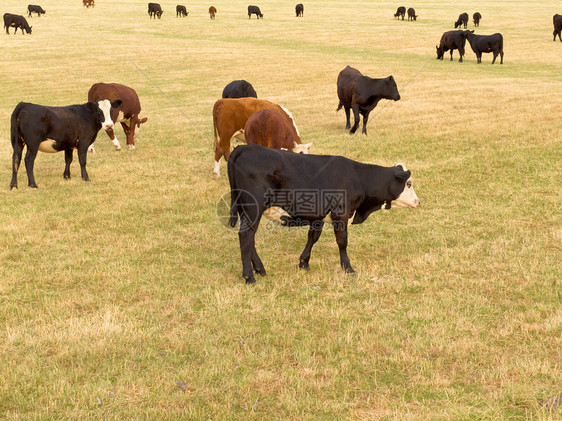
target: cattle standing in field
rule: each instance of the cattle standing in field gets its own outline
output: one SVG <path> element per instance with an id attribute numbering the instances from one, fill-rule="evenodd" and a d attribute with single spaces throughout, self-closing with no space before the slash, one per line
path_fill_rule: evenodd
<path id="1" fill-rule="evenodd" d="M 95 0 L 83 0 L 83 4 L 84 8 L 94 7 L 95 5 Z"/>
<path id="2" fill-rule="evenodd" d="M 296 13 L 296 17 L 303 17 L 304 11 L 304 7 L 302 3 L 300 3 L 296 5 L 295 9 Z"/>
<path id="3" fill-rule="evenodd" d="M 38 5 L 28 5 L 28 17 L 32 18 L 32 12 L 38 13 L 37 14 L 39 18 L 41 15 L 46 13 L 46 11 L 42 9 L 42 7 Z"/>
<path id="4" fill-rule="evenodd" d="M 217 100 L 213 108 L 214 141 L 215 161 L 213 173 L 218 177 L 220 174 L 220 160 L 222 156 L 227 162 L 230 155 L 230 140 L 235 133 L 244 129 L 247 121 L 254 112 L 264 109 L 272 109 L 278 112 L 292 128 L 297 143 L 301 143 L 298 130 L 291 114 L 288 110 L 281 106 L 268 101 L 254 98 L 240 98 L 236 99 L 228 98 Z"/>
<path id="5" fill-rule="evenodd" d="M 494 64 L 498 55 L 500 55 L 500 64 L 503 64 L 503 58 L 504 54 L 503 49 L 503 37 L 499 32 L 492 35 L 484 36 L 486 35 L 476 35 L 471 31 L 465 31 L 468 32 L 467 39 L 477 58 L 477 63 L 481 63 L 482 53 L 493 53 L 493 59 L 492 64 Z"/>
<path id="6" fill-rule="evenodd" d="M 553 21 L 554 29 L 553 33 L 554 37 L 553 41 L 557 40 L 556 39 L 557 34 L 559 38 L 562 43 L 561 31 L 562 33 L 562 15 L 556 14 L 553 17 Z"/>
<path id="7" fill-rule="evenodd" d="M 151 19 L 152 17 L 156 18 L 157 16 L 159 20 L 160 19 L 163 12 L 161 7 L 160 4 L 156 3 L 148 3 L 148 13 Z"/>
<path id="8" fill-rule="evenodd" d="M 138 140 L 138 135 L 140 131 L 140 125 L 147 121 L 146 117 L 141 119 L 139 116 L 141 109 L 140 101 L 135 90 L 125 85 L 114 83 L 95 83 L 90 89 L 88 93 L 88 101 L 95 102 L 101 99 L 108 99 L 112 101 L 120 100 L 121 103 L 119 107 L 113 108 L 111 117 L 114 123 L 120 122 L 126 136 L 126 140 L 129 150 L 135 149 L 135 141 Z M 117 150 L 121 150 L 121 145 L 114 133 L 114 128 L 113 126 L 106 129 L 108 135 Z"/>
<path id="9" fill-rule="evenodd" d="M 456 28 L 462 26 L 460 25 L 464 25 L 465 30 L 467 27 L 468 19 L 468 15 L 467 13 L 463 13 L 459 15 L 458 20 L 454 23 L 454 27 Z"/>
<path id="10" fill-rule="evenodd" d="M 250 20 L 252 14 L 254 14 L 256 15 L 257 19 L 262 18 L 263 20 L 263 15 L 261 12 L 259 7 L 257 6 L 250 5 L 249 7 L 248 5 L 248 15 Z"/>
<path id="11" fill-rule="evenodd" d="M 23 16 L 7 13 L 6 12 L 3 16 L 5 31 L 6 29 L 6 34 L 9 34 L 9 27 L 15 27 L 14 36 L 16 33 L 19 27 L 23 36 L 24 32 L 24 29 L 27 34 L 32 34 L 32 28 Z"/>
<path id="12" fill-rule="evenodd" d="M 346 129 L 350 129 L 351 134 L 355 133 L 359 125 L 360 113 L 363 117 L 363 123 L 362 134 L 367 134 L 366 128 L 368 120 L 369 114 L 377 105 L 381 99 L 387 99 L 397 101 L 401 99 L 393 76 L 380 79 L 375 79 L 362 75 L 357 69 L 347 66 L 338 74 L 337 85 L 337 92 L 339 100 L 338 112 L 343 106 L 346 114 Z M 351 128 L 350 121 L 350 110 L 353 110 L 354 118 L 354 124 Z"/>
<path id="13" fill-rule="evenodd" d="M 213 20 L 215 19 L 215 16 L 217 12 L 217 9 L 213 6 L 212 5 L 209 9 L 210 19 Z"/>
<path id="14" fill-rule="evenodd" d="M 226 85 L 222 93 L 222 98 L 237 98 L 252 97 L 257 98 L 257 94 L 253 87 L 250 83 L 245 80 L 235 80 Z"/>
<path id="15" fill-rule="evenodd" d="M 444 54 L 445 52 L 450 50 L 451 62 L 453 59 L 453 50 L 457 49 L 460 55 L 459 62 L 463 62 L 463 56 L 465 53 L 465 45 L 466 41 L 469 31 L 456 30 L 458 31 L 448 31 L 444 33 L 441 38 L 439 46 L 436 46 L 437 54 L 437 59 L 443 60 Z"/>
<path id="16" fill-rule="evenodd" d="M 242 275 L 247 283 L 255 283 L 254 271 L 263 276 L 267 274 L 255 247 L 255 235 L 263 213 L 267 208 L 280 207 L 288 214 L 283 217 L 285 226 L 309 226 L 307 243 L 299 259 L 299 268 L 309 270 L 310 251 L 321 235 L 325 221 L 332 223 L 340 255 L 340 265 L 346 273 L 354 273 L 347 254 L 348 224 L 361 224 L 373 212 L 383 208 L 400 207 L 417 208 L 420 202 L 412 186 L 411 173 L 401 163 L 391 168 L 361 163 L 339 156 L 294 154 L 290 152 L 264 148 L 257 145 L 248 145 L 235 148 L 228 162 L 228 174 L 231 190 L 231 204 L 229 224 L 234 227 L 240 217 L 239 239 L 243 270 Z"/>
<path id="17" fill-rule="evenodd" d="M 397 11 L 394 15 L 395 18 L 396 16 L 399 20 L 401 15 L 403 21 L 406 12 L 406 8 L 403 6 L 401 6 L 397 8 Z"/>
<path id="18" fill-rule="evenodd" d="M 417 20 L 417 16 L 419 16 L 415 14 L 415 9 L 411 8 L 408 8 L 407 12 L 408 16 L 408 21 L 412 20 L 415 21 Z"/>
<path id="19" fill-rule="evenodd" d="M 111 111 L 121 105 L 121 101 L 112 102 L 106 99 L 95 102 L 89 102 L 85 104 L 60 107 L 52 107 L 22 102 L 17 105 L 11 116 L 11 141 L 13 149 L 12 166 L 12 177 L 9 189 L 17 188 L 17 174 L 21 161 L 24 144 L 27 148 L 25 159 L 25 163 L 29 187 L 37 188 L 33 171 L 35 159 L 38 151 L 53 153 L 65 150 L 66 167 L 62 176 L 66 179 L 70 178 L 70 165 L 72 161 L 73 149 L 77 149 L 82 179 L 90 181 L 86 169 L 86 159 L 89 146 L 95 141 L 98 131 L 102 128 L 106 130 L 113 126 Z"/>
<path id="20" fill-rule="evenodd" d="M 176 17 L 187 17 L 189 12 L 187 12 L 186 6 L 182 5 L 177 5 L 176 8 Z"/>
<path id="21" fill-rule="evenodd" d="M 479 26 L 479 23 L 482 18 L 481 14 L 479 12 L 475 12 L 473 15 L 473 18 L 474 26 L 477 27 Z"/>

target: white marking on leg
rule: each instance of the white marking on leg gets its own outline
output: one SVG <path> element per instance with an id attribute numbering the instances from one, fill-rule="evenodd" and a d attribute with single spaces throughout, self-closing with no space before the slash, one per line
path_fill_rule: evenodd
<path id="1" fill-rule="evenodd" d="M 220 176 L 220 161 L 215 161 L 213 172 L 217 177 Z"/>

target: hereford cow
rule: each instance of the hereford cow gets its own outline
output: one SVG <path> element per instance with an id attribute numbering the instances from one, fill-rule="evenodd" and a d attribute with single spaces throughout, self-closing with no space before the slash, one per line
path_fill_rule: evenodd
<path id="1" fill-rule="evenodd" d="M 235 98 L 252 97 L 257 98 L 257 94 L 252 85 L 248 82 L 244 80 L 235 80 L 226 85 L 222 93 L 222 98 Z"/>
<path id="2" fill-rule="evenodd" d="M 281 106 L 268 101 L 254 98 L 240 98 L 236 99 L 228 98 L 217 100 L 213 108 L 214 141 L 215 161 L 213 173 L 218 177 L 220 174 L 220 160 L 222 156 L 227 162 L 230 155 L 230 140 L 237 132 L 242 131 L 251 115 L 255 112 L 264 109 L 272 109 L 278 112 L 287 122 L 292 127 L 294 138 L 297 139 L 297 143 L 301 143 L 298 130 L 291 114 L 288 110 Z"/>
<path id="3" fill-rule="evenodd" d="M 252 14 L 254 14 L 256 15 L 257 19 L 262 18 L 263 20 L 263 15 L 261 12 L 259 7 L 257 6 L 250 5 L 249 7 L 248 5 L 248 15 L 250 20 Z"/>
<path id="4" fill-rule="evenodd" d="M 503 37 L 499 32 L 488 36 L 480 35 L 476 35 L 471 31 L 467 31 L 467 39 L 477 58 L 477 63 L 481 63 L 482 53 L 493 53 L 493 59 L 492 64 L 494 64 L 498 55 L 500 55 L 500 64 L 503 64 L 503 58 L 504 54 L 503 49 Z"/>
<path id="5" fill-rule="evenodd" d="M 296 17 L 303 17 L 304 11 L 304 7 L 302 3 L 300 3 L 296 5 L 295 9 L 296 13 Z"/>
<path id="6" fill-rule="evenodd" d="M 417 20 L 417 16 L 419 16 L 415 14 L 415 9 L 411 8 L 408 8 L 407 12 L 408 16 L 408 21 L 412 20 L 415 21 Z"/>
<path id="7" fill-rule="evenodd" d="M 455 31 L 448 31 L 444 33 L 441 38 L 439 46 L 436 46 L 437 54 L 437 59 L 443 60 L 444 53 L 450 50 L 451 62 L 453 59 L 453 50 L 457 49 L 460 55 L 459 62 L 463 62 L 463 56 L 465 53 L 465 45 L 466 41 L 469 31 L 464 31 L 459 30 Z"/>
<path id="8" fill-rule="evenodd" d="M 46 11 L 42 9 L 42 7 L 38 5 L 28 5 L 28 17 L 32 18 L 32 12 L 38 13 L 37 14 L 39 18 L 41 15 L 46 13 Z"/>
<path id="9" fill-rule="evenodd" d="M 209 9 L 210 19 L 213 20 L 215 19 L 215 16 L 217 12 L 217 9 L 213 6 L 212 5 Z"/>
<path id="10" fill-rule="evenodd" d="M 160 4 L 156 3 L 148 3 L 148 13 L 151 19 L 152 19 L 152 17 L 160 19 L 163 12 L 161 7 Z"/>
<path id="11" fill-rule="evenodd" d="M 403 6 L 399 6 L 401 7 L 398 7 L 396 12 L 394 15 L 395 18 L 396 16 L 399 20 L 401 15 L 403 21 L 406 12 L 406 8 Z"/>
<path id="12" fill-rule="evenodd" d="M 83 0 L 83 4 L 84 8 L 88 8 L 96 6 L 95 5 L 95 0 Z"/>
<path id="13" fill-rule="evenodd" d="M 176 17 L 187 17 L 189 12 L 187 12 L 186 6 L 182 5 L 177 5 L 176 8 Z"/>
<path id="14" fill-rule="evenodd" d="M 141 107 L 139 98 L 135 90 L 127 86 L 115 83 L 95 83 L 90 89 L 88 93 L 88 101 L 94 102 L 104 98 L 113 101 L 121 100 L 121 106 L 112 109 L 112 119 L 115 123 L 120 122 L 126 136 L 126 143 L 131 151 L 135 148 L 135 140 L 138 140 L 138 134 L 140 130 L 140 125 L 146 122 L 147 118 L 139 118 Z M 121 150 L 121 145 L 114 133 L 114 127 L 112 126 L 106 129 L 107 133 L 117 150 Z"/>
<path id="15" fill-rule="evenodd" d="M 393 76 L 380 79 L 375 79 L 362 75 L 357 69 L 347 66 L 338 74 L 337 85 L 337 92 L 339 100 L 339 104 L 336 113 L 343 107 L 346 114 L 346 129 L 350 129 L 351 134 L 355 133 L 359 125 L 360 113 L 363 117 L 363 123 L 362 134 L 367 134 L 366 128 L 368 120 L 369 114 L 377 105 L 381 99 L 387 99 L 397 101 L 401 99 Z M 350 121 L 350 110 L 353 110 L 354 116 L 354 124 L 351 128 Z"/>
<path id="16" fill-rule="evenodd" d="M 557 34 L 559 38 L 562 43 L 561 31 L 562 33 L 562 15 L 556 14 L 553 17 L 553 21 L 554 29 L 553 33 L 554 37 L 553 41 L 555 41 Z"/>
<path id="17" fill-rule="evenodd" d="M 477 27 L 479 26 L 479 23 L 482 18 L 481 14 L 479 12 L 475 12 L 473 15 L 473 18 L 474 26 Z"/>
<path id="18" fill-rule="evenodd" d="M 458 20 L 454 23 L 454 27 L 456 28 L 462 26 L 460 25 L 464 25 L 465 30 L 467 27 L 468 19 L 468 15 L 467 13 L 463 13 L 459 15 Z"/>
<path id="19" fill-rule="evenodd" d="M 50 153 L 65 151 L 65 159 L 66 165 L 63 175 L 65 179 L 70 178 L 70 167 L 73 157 L 73 149 L 77 149 L 82 178 L 86 181 L 90 180 L 86 171 L 86 160 L 88 147 L 95 141 L 98 131 L 102 128 L 107 130 L 114 126 L 111 116 L 113 110 L 121 105 L 121 101 L 111 101 L 105 99 L 95 102 L 89 102 L 85 104 L 62 107 L 51 107 L 22 102 L 17 105 L 11 116 L 11 141 L 13 149 L 12 166 L 12 177 L 9 189 L 17 188 L 17 174 L 21 161 L 24 144 L 27 148 L 25 162 L 29 187 L 37 188 L 33 171 L 35 159 L 38 151 Z"/>
<path id="20" fill-rule="evenodd" d="M 27 34 L 32 34 L 32 28 L 23 16 L 7 13 L 3 15 L 4 22 L 4 26 L 7 34 L 9 34 L 9 27 L 15 27 L 14 36 L 16 33 L 19 27 L 23 36 L 25 30 Z"/>
<path id="21" fill-rule="evenodd" d="M 255 145 L 235 147 L 228 162 L 228 174 L 231 191 L 231 204 L 229 224 L 234 227 L 240 218 L 239 240 L 241 252 L 243 271 L 242 275 L 247 283 L 255 283 L 254 271 L 263 276 L 267 273 L 255 247 L 255 236 L 262 215 L 267 208 L 280 207 L 287 214 L 282 218 L 285 226 L 309 226 L 307 243 L 299 259 L 299 267 L 308 270 L 312 247 L 320 237 L 325 222 L 332 223 L 340 254 L 340 265 L 346 273 L 354 273 L 347 254 L 347 232 L 349 223 L 358 224 L 363 223 L 372 212 L 393 207 L 418 207 L 420 202 L 412 186 L 411 173 L 401 163 L 391 168 L 361 163 L 339 156 L 294 154 L 290 152 L 270 149 Z"/>

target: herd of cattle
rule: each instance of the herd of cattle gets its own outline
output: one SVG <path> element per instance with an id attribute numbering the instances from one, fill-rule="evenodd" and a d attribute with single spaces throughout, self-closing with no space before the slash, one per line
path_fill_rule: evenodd
<path id="1" fill-rule="evenodd" d="M 148 13 L 150 18 L 156 18 L 160 19 L 164 11 L 159 3 L 154 3 L 150 2 L 152 3 L 148 3 Z M 263 18 L 263 14 L 258 6 L 253 5 L 249 5 L 247 9 L 248 16 L 249 20 L 254 13 L 257 19 Z M 185 5 L 176 5 L 176 17 L 187 17 L 189 13 Z M 304 13 L 304 5 L 300 3 L 295 6 L 296 17 L 303 17 Z M 208 11 L 211 19 L 215 19 L 215 17 L 217 10 L 214 6 L 210 6 Z"/>

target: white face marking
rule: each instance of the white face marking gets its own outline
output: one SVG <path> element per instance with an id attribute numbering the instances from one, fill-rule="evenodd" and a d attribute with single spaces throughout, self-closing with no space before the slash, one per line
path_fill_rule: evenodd
<path id="1" fill-rule="evenodd" d="M 298 144 L 295 142 L 293 150 L 293 152 L 298 153 L 305 154 L 309 154 L 309 150 L 312 145 L 312 142 L 307 144 Z"/>
<path id="2" fill-rule="evenodd" d="M 102 124 L 102 128 L 105 130 L 113 129 L 114 125 L 114 123 L 111 118 L 111 103 L 109 100 L 105 99 L 103 100 L 99 100 L 98 103 L 99 108 L 102 110 L 104 117 L 104 121 Z"/>
<path id="3" fill-rule="evenodd" d="M 55 141 L 51 139 L 47 139 L 39 144 L 39 151 L 46 153 L 54 153 L 61 152 L 54 149 L 53 146 L 55 143 Z"/>
<path id="4" fill-rule="evenodd" d="M 219 161 L 215 161 L 213 172 L 217 177 L 220 176 L 220 163 Z"/>
<path id="5" fill-rule="evenodd" d="M 292 115 L 285 107 L 281 106 L 280 106 L 286 113 L 289 117 L 291 120 L 299 138 L 300 138 L 300 133 L 297 127 Z"/>
<path id="6" fill-rule="evenodd" d="M 403 191 L 397 199 L 391 202 L 392 207 L 412 208 L 416 208 L 420 205 L 420 201 L 415 192 L 413 186 L 411 177 L 406 182 L 405 186 Z"/>

